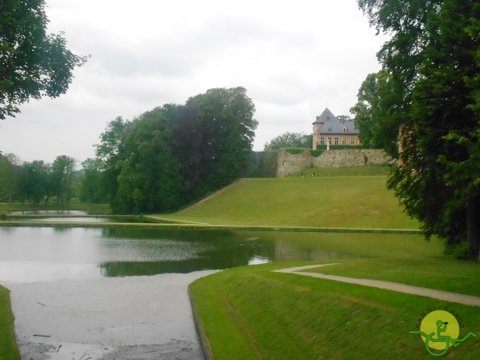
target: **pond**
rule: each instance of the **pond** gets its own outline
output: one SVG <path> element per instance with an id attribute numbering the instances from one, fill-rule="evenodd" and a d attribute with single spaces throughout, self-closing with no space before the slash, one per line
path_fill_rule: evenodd
<path id="1" fill-rule="evenodd" d="M 298 234 L 286 232 L 260 232 L 211 230 L 169 230 L 122 228 L 6 227 L 0 227 L 0 281 L 31 282 L 64 279 L 78 279 L 159 274 L 166 273 L 187 273 L 199 270 L 232 268 L 236 266 L 260 264 L 273 261 L 294 260 L 311 260 L 349 256 L 327 250 L 314 241 L 299 241 L 299 237 L 303 238 L 323 236 L 319 234 Z"/>

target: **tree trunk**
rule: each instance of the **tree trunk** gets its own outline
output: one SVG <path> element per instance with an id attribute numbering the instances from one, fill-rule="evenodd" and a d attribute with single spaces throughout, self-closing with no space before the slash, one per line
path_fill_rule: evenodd
<path id="1" fill-rule="evenodd" d="M 480 246 L 480 191 L 476 191 L 470 195 L 467 206 L 467 238 L 469 246 L 469 256 L 473 259 L 480 260 L 480 252 L 479 254 Z"/>

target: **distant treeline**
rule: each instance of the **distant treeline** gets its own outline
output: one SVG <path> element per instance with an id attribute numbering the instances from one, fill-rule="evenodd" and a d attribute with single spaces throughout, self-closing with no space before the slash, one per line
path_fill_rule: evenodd
<path id="1" fill-rule="evenodd" d="M 75 181 L 78 177 L 78 172 L 75 172 L 75 160 L 65 155 L 59 155 L 51 165 L 41 160 L 21 163 L 13 154 L 4 155 L 0 153 L 0 200 L 5 201 L 28 202 L 36 205 L 40 204 L 47 205 L 52 198 L 55 200 L 57 205 L 64 205 L 69 202 L 74 195 Z"/>

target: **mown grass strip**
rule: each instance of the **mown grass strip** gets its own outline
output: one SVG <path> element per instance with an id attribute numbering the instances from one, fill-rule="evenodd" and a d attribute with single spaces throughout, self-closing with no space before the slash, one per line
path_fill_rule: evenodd
<path id="1" fill-rule="evenodd" d="M 14 318 L 12 313 L 8 289 L 0 286 L 0 359 L 5 360 L 19 360 L 20 358 L 19 352 L 16 343 L 14 329 Z"/>

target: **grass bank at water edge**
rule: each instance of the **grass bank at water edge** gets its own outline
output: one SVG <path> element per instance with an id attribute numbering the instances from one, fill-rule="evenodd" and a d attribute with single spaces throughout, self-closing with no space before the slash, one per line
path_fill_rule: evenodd
<path id="1" fill-rule="evenodd" d="M 9 294 L 9 292 L 5 287 L 0 286 L 0 359 L 5 360 L 20 360 L 20 355 L 16 343 L 14 329 L 14 318 L 11 309 Z"/>
<path id="2" fill-rule="evenodd" d="M 478 308 L 440 301 L 424 297 L 403 294 L 390 291 L 288 274 L 273 273 L 273 269 L 300 264 L 272 264 L 232 269 L 195 281 L 190 287 L 191 298 L 199 315 L 199 325 L 208 340 L 209 348 L 215 360 L 254 359 L 355 359 L 359 360 L 382 359 L 432 359 L 419 335 L 408 333 L 419 329 L 418 320 L 427 309 L 448 307 L 461 317 L 464 325 L 460 334 L 475 333 L 477 337 L 472 337 L 456 348 L 452 348 L 444 358 L 470 360 L 480 359 L 480 312 Z"/>

